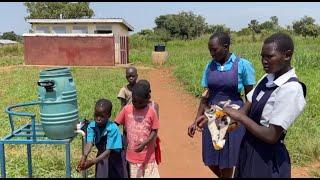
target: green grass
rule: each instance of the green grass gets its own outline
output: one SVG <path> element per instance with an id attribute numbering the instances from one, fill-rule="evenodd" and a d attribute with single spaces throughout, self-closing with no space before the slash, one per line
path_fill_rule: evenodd
<path id="1" fill-rule="evenodd" d="M 320 154 L 320 129 L 319 94 L 320 84 L 317 78 L 320 74 L 320 39 L 294 37 L 295 45 L 295 51 L 293 59 L 293 64 L 299 77 L 308 86 L 307 105 L 303 113 L 289 129 L 286 139 L 286 144 L 291 156 L 292 163 L 295 165 L 303 165 L 316 159 L 319 160 Z M 82 118 L 92 118 L 93 110 L 93 105 L 98 98 L 105 97 L 111 100 L 114 106 L 112 116 L 113 119 L 120 106 L 119 102 L 116 98 L 118 91 L 126 82 L 123 69 L 89 68 L 72 68 L 72 74 L 75 80 L 78 93 L 78 101 L 80 116 Z M 207 47 L 207 43 L 209 36 L 205 36 L 191 41 L 176 40 L 166 43 L 166 49 L 169 54 L 169 58 L 167 62 L 164 66 L 173 69 L 174 76 L 182 83 L 187 91 L 198 97 L 201 93 L 200 80 L 205 64 L 209 61 L 210 57 Z M 38 74 L 41 68 L 24 68 L 20 67 L 7 71 L 0 71 L 0 95 L 1 99 L 0 104 L 0 120 L 2 124 L 1 137 L 9 133 L 10 128 L 7 114 L 4 113 L 4 109 L 9 105 L 37 99 L 37 86 Z M 32 145 L 33 157 L 34 177 L 65 177 L 64 156 L 64 147 L 57 145 Z M 232 40 L 231 51 L 251 61 L 256 71 L 256 79 L 258 80 L 264 73 L 261 66 L 260 59 L 260 53 L 263 37 L 257 37 L 257 42 L 251 42 L 251 36 L 243 37 L 238 37 L 232 36 Z M 6 145 L 6 165 L 8 177 L 27 177 L 26 147 L 18 145 Z M 151 56 L 154 46 L 158 42 L 150 42 L 146 40 L 132 38 L 130 41 L 130 61 L 136 65 L 153 66 L 151 60 Z M 15 45 L 11 47 L 0 47 L 0 66 L 5 66 L 18 64 L 22 64 L 23 60 L 23 49 L 22 45 Z M 80 157 L 81 151 L 81 138 L 77 137 L 72 144 L 72 177 L 80 177 L 80 174 L 75 171 L 75 167 Z M 17 125 L 25 124 L 29 120 L 21 118 L 15 120 Z M 36 107 L 26 108 L 27 111 L 38 112 Z M 93 167 L 89 172 L 89 176 L 94 176 Z M 313 171 L 312 174 L 318 177 L 319 171 Z"/>
<path id="2" fill-rule="evenodd" d="M 101 98 L 106 98 L 111 100 L 113 104 L 112 120 L 120 108 L 120 103 L 116 96 L 121 87 L 127 83 L 124 74 L 124 69 L 90 68 L 72 68 L 72 74 L 75 81 L 78 94 L 78 105 L 81 118 L 92 119 L 95 101 Z M 0 121 L 2 125 L 0 136 L 3 137 L 9 133 L 10 129 L 8 117 L 4 110 L 7 106 L 26 101 L 37 100 L 37 84 L 40 68 L 26 68 L 19 67 L 8 71 L 0 71 L 0 95 L 1 99 L 0 104 Z M 32 148 L 33 173 L 34 177 L 65 177 L 65 157 L 63 145 L 33 145 Z M 27 177 L 26 145 L 5 145 L 7 177 Z M 81 156 L 81 139 L 79 135 L 72 143 L 71 147 L 72 171 L 72 177 L 81 177 L 81 175 L 74 170 Z M 22 118 L 16 118 L 15 122 L 16 128 L 26 123 L 30 120 Z M 39 119 L 39 107 L 30 107 L 21 110 L 29 112 L 36 112 Z M 94 176 L 94 166 L 89 171 L 89 177 Z M 91 156 L 95 156 L 94 152 Z"/>
<path id="3" fill-rule="evenodd" d="M 300 80 L 304 82 L 307 86 L 308 91 L 307 100 L 307 104 L 303 113 L 290 128 L 285 141 L 291 157 L 292 163 L 296 165 L 303 165 L 312 161 L 320 158 L 320 114 L 319 107 L 320 98 L 319 94 L 320 84 L 318 78 L 320 75 L 320 39 L 294 37 L 295 51 L 293 58 L 293 65 Z M 205 66 L 210 61 L 210 55 L 207 46 L 209 35 L 207 35 L 197 39 L 188 41 L 180 40 L 169 41 L 166 45 L 166 49 L 169 54 L 169 58 L 165 66 L 172 68 L 174 75 L 187 91 L 198 97 L 201 95 L 202 91 L 200 84 L 202 73 Z M 263 40 L 266 36 L 263 37 L 257 36 L 257 42 L 252 42 L 251 36 L 243 36 L 239 37 L 232 35 L 231 51 L 252 62 L 256 72 L 256 80 L 260 79 L 264 73 L 261 63 L 260 53 Z M 141 63 L 151 62 L 151 53 L 153 50 L 153 42 L 149 42 L 133 39 L 131 39 L 132 46 L 130 58 L 132 57 Z M 136 40 L 138 42 L 132 43 Z"/>
<path id="4" fill-rule="evenodd" d="M 23 45 L 21 44 L 13 44 L 15 45 L 10 45 L 0 46 L 0 66 L 4 66 L 13 65 L 23 64 Z"/>
<path id="5" fill-rule="evenodd" d="M 320 170 L 316 168 L 312 168 L 309 172 L 309 173 L 311 176 L 312 177 L 319 178 L 320 176 Z"/>

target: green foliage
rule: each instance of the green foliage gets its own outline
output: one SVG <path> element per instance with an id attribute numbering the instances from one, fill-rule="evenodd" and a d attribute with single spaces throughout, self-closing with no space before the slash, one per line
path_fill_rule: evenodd
<path id="1" fill-rule="evenodd" d="M 159 41 L 154 38 L 154 36 L 150 38 L 147 36 L 143 36 L 138 34 L 134 34 L 130 36 L 129 46 L 130 50 L 129 56 L 130 62 L 134 63 L 135 64 L 141 64 L 151 66 L 152 64 L 151 59 L 151 55 L 154 49 L 154 45 L 159 43 Z"/>
<path id="2" fill-rule="evenodd" d="M 154 34 L 153 30 L 149 29 L 143 29 L 139 32 L 138 33 L 139 35 L 148 36 L 153 36 Z"/>
<path id="3" fill-rule="evenodd" d="M 281 32 L 285 30 L 285 28 L 282 28 L 278 23 L 278 17 L 276 16 L 272 16 L 269 18 L 271 19 L 260 24 L 259 23 L 256 19 L 251 20 L 247 27 L 240 30 L 241 31 L 236 32 L 238 36 L 247 35 L 252 35 L 253 41 L 255 40 L 255 35 L 259 33 L 266 34 L 266 33 L 277 32 L 281 31 Z M 288 28 L 287 28 L 288 30 L 290 29 Z M 265 35 L 261 36 L 264 37 L 264 36 Z"/>
<path id="4" fill-rule="evenodd" d="M 111 119 L 114 119 L 120 108 L 120 102 L 116 96 L 121 87 L 127 83 L 124 73 L 126 69 L 98 68 L 72 68 L 72 75 L 75 81 L 77 90 L 79 114 L 79 118 L 86 118 L 92 121 L 95 101 L 103 97 L 109 99 L 113 104 L 112 116 Z M 8 116 L 4 110 L 7 106 L 37 99 L 37 81 L 39 78 L 39 72 L 44 68 L 24 67 L 18 67 L 5 71 L 0 71 L 0 95 L 1 99 L 0 104 L 0 118 L 1 126 L 0 137 L 3 137 L 11 132 Z M 32 145 L 33 177 L 52 178 L 56 177 L 61 178 L 65 177 L 65 156 L 64 145 Z M 26 145 L 5 145 L 6 153 L 6 165 L 7 177 L 28 177 L 26 149 Z M 81 156 L 81 139 L 79 135 L 72 141 L 71 148 L 71 157 L 72 177 L 81 177 L 81 174 L 76 172 L 75 168 Z M 39 106 L 33 106 L 29 108 L 18 109 L 20 111 L 31 112 L 35 112 L 37 116 L 37 121 L 39 121 Z M 24 118 L 16 118 L 14 122 L 17 128 L 31 120 Z M 94 177 L 94 166 L 89 169 L 89 177 Z M 96 150 L 94 147 L 94 151 L 90 155 L 90 159 L 96 155 Z"/>
<path id="5" fill-rule="evenodd" d="M 278 21 L 278 17 L 276 16 L 271 16 L 270 19 L 273 25 L 275 26 L 279 26 Z"/>
<path id="6" fill-rule="evenodd" d="M 205 18 L 199 15 L 197 15 L 192 12 L 185 12 L 183 11 L 178 14 L 174 14 L 162 15 L 156 18 L 155 21 L 156 27 L 153 29 L 156 31 L 160 29 L 163 29 L 160 31 L 165 31 L 169 32 L 171 38 L 190 39 L 198 37 L 202 35 L 205 31 L 206 26 L 205 19 Z"/>
<path id="7" fill-rule="evenodd" d="M 256 19 L 253 19 L 253 21 L 252 19 L 248 25 L 249 30 L 250 29 L 255 33 L 260 33 L 261 31 L 259 23 Z"/>
<path id="8" fill-rule="evenodd" d="M 300 80 L 306 84 L 308 89 L 307 102 L 307 106 L 302 114 L 289 129 L 285 140 L 293 165 L 302 165 L 320 157 L 320 129 L 319 96 L 320 85 L 317 78 L 320 73 L 320 47 L 319 49 L 320 40 L 307 37 L 303 38 L 299 36 L 292 36 L 295 44 L 295 52 L 292 61 Z M 184 86 L 187 91 L 198 97 L 201 95 L 203 89 L 200 85 L 200 81 L 204 67 L 209 61 L 211 57 L 207 49 L 209 35 L 205 35 L 189 41 L 176 39 L 166 42 L 166 49 L 169 54 L 169 58 L 167 62 L 164 66 L 172 68 L 175 76 Z M 115 107 L 112 115 L 113 119 L 120 105 L 116 97 L 119 88 L 126 83 L 122 70 L 98 68 L 97 69 L 85 68 L 72 68 L 72 72 L 77 86 L 80 112 L 80 117 L 84 117 L 88 118 L 92 117 L 92 108 L 95 100 L 101 97 L 106 97 L 111 99 Z M 0 97 L 2 97 L 0 104 L 0 108 L 3 109 L 7 106 L 19 102 L 29 101 L 37 98 L 36 94 L 37 90 L 35 85 L 40 69 L 34 68 L 22 68 L 6 71 L 0 71 Z M 64 164 L 64 150 L 62 146 L 42 145 L 37 145 L 32 147 L 33 155 L 34 177 L 64 177 L 65 173 Z M 260 34 L 256 34 L 256 42 L 253 42 L 250 36 L 252 31 L 248 28 L 243 28 L 242 30 L 231 35 L 231 51 L 244 58 L 248 59 L 255 67 L 257 81 L 264 73 L 261 63 L 261 59 L 260 54 L 262 43 L 265 37 L 270 35 L 272 32 L 263 29 Z M 159 43 L 159 39 L 155 38 L 160 32 L 147 30 L 140 33 L 132 35 L 129 42 L 130 50 L 129 56 L 130 61 L 137 65 L 152 66 L 151 61 L 151 54 L 155 44 Z M 26 151 L 24 146 L 14 145 L 16 146 L 6 146 L 7 168 L 8 177 L 27 177 Z M 8 46 L 0 47 L 0 65 L 22 64 L 23 56 L 23 46 L 20 44 L 16 46 Z M 72 145 L 72 177 L 80 177 L 79 173 L 75 172 L 74 168 L 80 157 L 81 151 L 81 143 L 80 138 L 76 138 Z M 3 128 L 0 134 L 2 137 L 9 132 L 9 123 L 7 116 L 4 112 L 0 112 L 0 119 Z M 293 33 L 293 27 L 281 28 L 278 31 Z M 94 175 L 94 168 L 90 168 L 89 176 Z M 320 176 L 317 171 L 315 176 Z"/>
<path id="9" fill-rule="evenodd" d="M 155 31 L 149 29 L 146 29 L 142 30 L 136 34 L 134 34 L 130 37 L 140 36 L 143 39 L 145 39 L 149 41 L 160 42 L 166 42 L 173 39 L 170 35 L 169 32 L 164 29 L 155 29 Z"/>
<path id="10" fill-rule="evenodd" d="M 252 31 L 250 28 L 246 27 L 244 28 L 243 28 L 239 31 L 235 33 L 239 36 L 248 35 L 249 35 L 253 32 Z"/>
<path id="11" fill-rule="evenodd" d="M 218 24 L 216 25 L 208 25 L 205 32 L 208 33 L 212 34 L 218 32 L 225 32 L 230 33 L 230 28 L 228 28 L 223 24 Z"/>
<path id="12" fill-rule="evenodd" d="M 93 10 L 89 7 L 89 2 L 25 2 L 24 5 L 25 5 L 27 9 L 28 15 L 25 19 L 59 19 L 61 14 L 63 19 L 70 19 L 87 18 L 91 18 L 94 14 Z"/>
<path id="13" fill-rule="evenodd" d="M 304 38 L 296 36 L 292 36 L 295 44 L 295 52 L 292 61 L 293 65 L 300 80 L 306 84 L 308 89 L 307 104 L 304 111 L 289 129 L 285 141 L 287 147 L 290 154 L 291 160 L 293 165 L 303 165 L 320 157 L 320 122 L 319 104 L 320 98 L 319 93 L 320 85 L 317 78 L 320 73 L 320 65 L 319 61 L 320 57 L 320 39 Z M 203 88 L 199 85 L 205 65 L 210 61 L 211 57 L 206 47 L 209 39 L 209 34 L 196 39 L 187 41 L 181 40 L 174 40 L 170 41 L 166 44 L 166 48 L 169 54 L 169 58 L 165 66 L 173 69 L 174 75 L 187 91 L 198 97 L 202 94 Z M 231 34 L 232 43 L 230 48 L 232 52 L 250 61 L 253 65 L 256 72 L 256 80 L 260 79 L 264 73 L 261 63 L 260 53 L 263 41 L 265 37 L 270 35 L 272 32 L 264 31 L 257 35 L 257 41 L 253 42 L 250 35 L 244 36 L 240 36 L 236 34 Z M 130 57 L 136 57 L 135 63 L 150 64 L 151 60 L 152 43 L 144 41 L 139 41 L 140 46 L 136 46 L 131 49 Z M 136 43 L 134 39 L 131 39 L 130 43 Z M 288 31 L 283 29 L 280 31 Z"/>
<path id="14" fill-rule="evenodd" d="M 304 16 L 304 17 L 297 21 L 295 21 L 291 24 L 294 24 L 292 25 L 294 32 L 305 37 L 309 36 L 316 37 L 320 34 L 320 26 L 315 24 L 314 25 L 315 21 L 312 17 Z"/>
<path id="15" fill-rule="evenodd" d="M 162 28 L 157 28 L 159 29 L 155 29 L 154 33 L 155 37 L 154 40 L 157 41 L 167 42 L 173 39 L 168 31 Z"/>
<path id="16" fill-rule="evenodd" d="M 270 21 L 265 21 L 265 22 L 260 24 L 260 28 L 262 29 L 269 30 L 273 30 L 274 28 L 274 24 Z"/>
<path id="17" fill-rule="evenodd" d="M 14 44 L 10 45 L 0 46 L 0 66 L 15 65 L 22 64 L 23 62 L 23 45 L 21 44 Z"/>
<path id="18" fill-rule="evenodd" d="M 271 16 L 269 21 L 265 21 L 265 22 L 260 24 L 260 29 L 270 31 L 276 31 L 280 29 L 281 28 L 278 23 L 278 17 L 276 16 Z"/>
<path id="19" fill-rule="evenodd" d="M 320 31 L 320 26 L 315 24 L 307 24 L 302 30 L 302 36 L 306 37 L 307 36 L 311 36 L 315 38 L 319 35 Z"/>
<path id="20" fill-rule="evenodd" d="M 1 35 L 3 36 L 0 36 L 0 39 L 4 39 L 20 42 L 22 42 L 22 36 L 20 36 L 14 33 L 16 32 L 13 31 L 9 31 L 11 32 L 5 32 Z"/>
<path id="21" fill-rule="evenodd" d="M 248 28 L 251 29 L 252 33 L 252 41 L 255 42 L 256 42 L 256 39 L 255 34 L 260 33 L 261 33 L 261 31 L 259 23 L 256 19 L 253 19 L 253 21 L 252 19 L 248 25 Z"/>
<path id="22" fill-rule="evenodd" d="M 23 45 L 21 44 L 11 44 L 13 45 L 0 46 L 0 57 L 9 56 L 23 56 Z"/>

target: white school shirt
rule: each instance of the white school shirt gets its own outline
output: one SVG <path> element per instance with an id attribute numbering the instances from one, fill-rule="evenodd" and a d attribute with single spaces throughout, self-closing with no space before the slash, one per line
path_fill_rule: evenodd
<path id="1" fill-rule="evenodd" d="M 265 106 L 263 109 L 261 118 L 260 122 L 264 127 L 269 127 L 269 124 L 280 126 L 286 131 L 290 126 L 302 112 L 306 104 L 305 98 L 304 98 L 302 86 L 299 82 L 291 82 L 285 83 L 292 77 L 297 77 L 294 68 L 293 68 L 287 72 L 279 77 L 274 81 L 274 74 L 267 74 L 262 77 L 257 84 L 259 84 L 264 77 L 267 76 L 268 81 L 266 84 L 267 87 L 271 87 L 278 86 L 272 93 Z M 255 88 L 247 94 L 248 101 L 252 103 L 252 96 Z M 259 98 L 259 96 L 256 97 Z"/>

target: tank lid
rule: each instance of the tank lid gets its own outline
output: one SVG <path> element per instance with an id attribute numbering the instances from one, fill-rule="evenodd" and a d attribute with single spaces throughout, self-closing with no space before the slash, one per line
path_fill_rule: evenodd
<path id="1" fill-rule="evenodd" d="M 70 74 L 70 68 L 66 67 L 62 67 L 60 68 L 51 68 L 40 71 L 40 76 L 45 75 L 43 76 L 50 75 L 48 76 L 55 75 L 60 74 L 58 75 L 65 74 Z"/>

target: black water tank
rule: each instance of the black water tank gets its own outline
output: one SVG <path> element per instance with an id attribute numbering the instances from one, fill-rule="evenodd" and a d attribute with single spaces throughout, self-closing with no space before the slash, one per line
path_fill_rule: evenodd
<path id="1" fill-rule="evenodd" d="M 159 44 L 154 46 L 154 51 L 158 52 L 162 52 L 165 51 L 165 45 Z"/>

